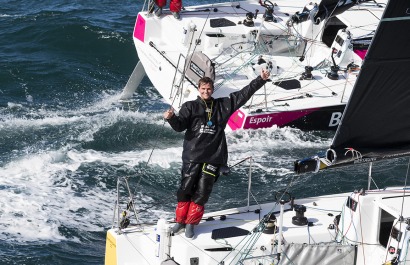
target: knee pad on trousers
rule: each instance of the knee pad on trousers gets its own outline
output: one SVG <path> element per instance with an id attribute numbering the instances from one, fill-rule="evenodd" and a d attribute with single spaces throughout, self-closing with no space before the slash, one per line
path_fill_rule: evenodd
<path id="1" fill-rule="evenodd" d="M 185 223 L 187 218 L 187 215 L 189 210 L 190 204 L 192 202 L 178 202 L 175 213 L 176 213 L 175 217 L 175 221 L 178 223 Z"/>
<path id="2" fill-rule="evenodd" d="M 187 224 L 191 224 L 196 225 L 200 222 L 204 213 L 204 206 L 196 204 L 195 202 L 191 202 L 189 206 L 189 208 L 187 216 L 185 223 Z"/>
<path id="3" fill-rule="evenodd" d="M 155 0 L 156 5 L 161 8 L 165 6 L 166 4 L 166 0 Z"/>
<path id="4" fill-rule="evenodd" d="M 173 12 L 180 12 L 182 8 L 182 0 L 170 0 L 170 11 Z"/>

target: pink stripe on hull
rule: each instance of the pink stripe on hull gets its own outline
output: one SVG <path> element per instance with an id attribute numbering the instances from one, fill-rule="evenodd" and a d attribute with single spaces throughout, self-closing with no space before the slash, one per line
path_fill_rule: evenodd
<path id="1" fill-rule="evenodd" d="M 365 50 L 354 50 L 354 51 L 361 59 L 365 59 L 364 58 L 368 50 L 367 49 Z"/>
<path id="2" fill-rule="evenodd" d="M 138 14 L 134 29 L 134 33 L 133 34 L 134 38 L 135 38 L 143 42 L 144 42 L 145 38 L 145 28 L 146 22 L 144 18 L 140 15 Z"/>

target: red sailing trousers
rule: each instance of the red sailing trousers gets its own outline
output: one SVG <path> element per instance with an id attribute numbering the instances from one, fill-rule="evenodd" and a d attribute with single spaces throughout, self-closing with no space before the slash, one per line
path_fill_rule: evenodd
<path id="1" fill-rule="evenodd" d="M 198 225 L 201 220 L 204 213 L 204 206 L 199 205 L 194 202 L 178 202 L 176 209 L 176 216 L 175 221 L 178 223 L 189 224 Z"/>
<path id="2" fill-rule="evenodd" d="M 219 166 L 202 163 L 183 163 L 181 175 L 182 175 L 181 184 L 177 192 L 177 197 L 178 203 L 176 209 L 176 215 L 175 220 L 177 223 L 198 225 L 201 220 L 204 213 L 204 206 L 208 200 L 212 190 L 215 181 L 219 174 Z"/>
<path id="3" fill-rule="evenodd" d="M 182 8 L 182 0 L 170 0 L 170 11 L 173 12 L 180 12 Z M 167 0 L 155 0 L 156 5 L 161 8 L 165 6 Z"/>

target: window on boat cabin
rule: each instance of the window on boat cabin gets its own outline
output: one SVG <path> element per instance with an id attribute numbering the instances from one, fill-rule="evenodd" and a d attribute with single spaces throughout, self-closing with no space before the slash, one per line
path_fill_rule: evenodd
<path id="1" fill-rule="evenodd" d="M 384 210 L 383 209 L 379 209 L 381 210 L 380 218 L 379 233 L 379 242 L 382 246 L 387 247 L 388 242 L 395 217 Z"/>
<path id="2" fill-rule="evenodd" d="M 332 44 L 335 39 L 336 36 L 338 31 L 341 29 L 347 28 L 347 26 L 341 21 L 336 17 L 332 17 L 327 22 L 323 31 L 322 40 L 328 47 L 331 47 Z"/>

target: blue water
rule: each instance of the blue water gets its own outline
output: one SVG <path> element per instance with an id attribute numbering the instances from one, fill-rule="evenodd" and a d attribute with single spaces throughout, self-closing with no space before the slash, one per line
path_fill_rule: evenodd
<path id="1" fill-rule="evenodd" d="M 36 1 L 30 0 L 8 1 L 0 0 L 0 264 L 104 264 L 105 232 L 111 226 L 116 193 L 117 177 L 129 177 L 131 186 L 139 204 L 140 217 L 143 222 L 155 222 L 158 217 L 172 218 L 180 165 L 183 135 L 172 131 L 162 120 L 162 113 L 167 107 L 146 77 L 130 102 L 118 102 L 121 92 L 138 60 L 132 41 L 132 32 L 137 12 L 142 8 L 143 1 L 71 1 L 57 0 Z M 365 166 L 297 176 L 292 173 L 293 161 L 316 153 L 327 148 L 331 142 L 332 133 L 304 132 L 293 129 L 268 129 L 233 133 L 228 135 L 231 165 L 249 156 L 253 156 L 252 193 L 260 203 L 274 199 L 275 192 L 287 188 L 296 198 L 349 191 L 367 186 L 367 170 Z M 232 175 L 219 178 L 206 210 L 212 210 L 243 205 L 246 201 L 248 161 L 233 168 Z M 373 169 L 375 180 L 379 187 L 403 184 L 406 172 L 406 158 L 376 164 Z M 211 1 L 184 1 L 187 6 Z"/>

